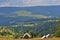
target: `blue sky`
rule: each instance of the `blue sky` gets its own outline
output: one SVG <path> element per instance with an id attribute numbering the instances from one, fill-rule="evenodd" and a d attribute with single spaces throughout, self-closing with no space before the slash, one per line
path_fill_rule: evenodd
<path id="1" fill-rule="evenodd" d="M 16 7 L 14 6 L 18 7 L 22 7 L 35 6 L 47 6 L 56 5 L 60 5 L 60 0 L 0 0 L 0 7 L 8 7 L 9 6 Z"/>

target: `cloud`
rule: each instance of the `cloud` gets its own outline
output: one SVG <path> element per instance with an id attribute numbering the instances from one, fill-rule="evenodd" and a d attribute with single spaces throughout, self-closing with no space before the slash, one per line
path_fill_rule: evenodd
<path id="1" fill-rule="evenodd" d="M 0 2 L 0 7 L 8 6 L 15 7 L 13 6 L 17 7 L 21 7 L 32 6 L 45 6 L 56 5 L 60 5 L 60 0 L 10 0 L 6 1 Z"/>
<path id="2" fill-rule="evenodd" d="M 0 7 L 3 7 L 10 6 L 10 3 L 8 2 L 2 2 L 4 3 L 0 3 Z"/>
<path id="3" fill-rule="evenodd" d="M 54 5 L 60 5 L 60 1 L 58 0 L 29 0 L 31 1 L 27 1 L 25 5 L 28 6 L 26 5 L 31 6 L 43 6 Z"/>
<path id="4" fill-rule="evenodd" d="M 23 2 L 19 0 L 10 0 L 6 1 L 0 2 L 0 7 L 17 7 L 23 4 Z"/>

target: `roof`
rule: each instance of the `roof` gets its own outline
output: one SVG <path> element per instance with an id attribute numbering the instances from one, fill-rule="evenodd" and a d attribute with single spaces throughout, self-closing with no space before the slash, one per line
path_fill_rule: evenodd
<path id="1" fill-rule="evenodd" d="M 22 36 L 25 37 L 27 35 L 29 37 L 31 37 L 31 35 L 27 33 L 26 33 Z"/>

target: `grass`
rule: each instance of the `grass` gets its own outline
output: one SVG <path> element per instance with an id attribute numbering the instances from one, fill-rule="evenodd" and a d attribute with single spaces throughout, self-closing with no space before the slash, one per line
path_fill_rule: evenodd
<path id="1" fill-rule="evenodd" d="M 0 38 L 0 40 L 60 40 L 60 38 L 47 38 L 45 39 L 37 38 L 25 39 L 20 39 L 8 38 Z"/>

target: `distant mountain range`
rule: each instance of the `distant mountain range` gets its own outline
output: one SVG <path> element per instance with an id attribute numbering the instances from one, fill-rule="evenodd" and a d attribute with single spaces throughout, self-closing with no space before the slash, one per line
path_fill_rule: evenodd
<path id="1" fill-rule="evenodd" d="M 60 17 L 60 6 L 36 6 L 34 7 L 0 7 L 0 25 L 7 25 L 14 24 L 18 22 L 32 22 L 35 21 L 33 22 L 37 21 L 46 20 L 55 19 L 59 17 Z"/>
<path id="2" fill-rule="evenodd" d="M 42 15 L 51 16 L 60 17 L 60 6 L 37 6 L 33 7 L 0 7 L 0 16 L 1 14 L 1 13 L 7 15 L 8 13 L 9 15 L 14 13 L 13 12 L 21 11 L 25 11 L 30 12 L 33 14 L 38 14 Z"/>

